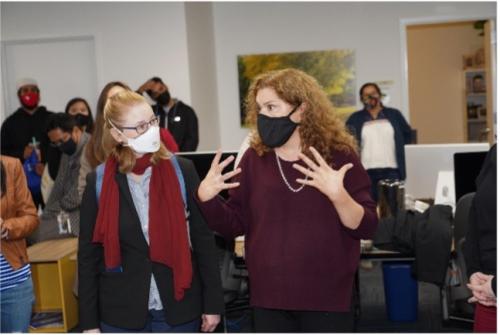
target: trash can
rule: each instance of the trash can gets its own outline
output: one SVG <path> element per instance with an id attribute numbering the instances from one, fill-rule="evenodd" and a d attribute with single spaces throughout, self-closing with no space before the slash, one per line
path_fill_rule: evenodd
<path id="1" fill-rule="evenodd" d="M 418 288 L 417 281 L 411 276 L 411 262 L 383 262 L 383 268 L 384 288 L 385 294 L 386 308 L 388 319 L 392 321 L 400 321 L 413 322 L 417 321 L 418 315 Z"/>

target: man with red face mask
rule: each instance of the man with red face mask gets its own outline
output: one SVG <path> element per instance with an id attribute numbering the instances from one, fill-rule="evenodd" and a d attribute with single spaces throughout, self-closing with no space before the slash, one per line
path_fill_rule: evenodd
<path id="1" fill-rule="evenodd" d="M 1 154 L 18 158 L 23 162 L 32 155 L 34 148 L 33 140 L 35 141 L 40 150 L 39 162 L 36 166 L 35 170 L 38 175 L 43 174 L 44 164 L 49 143 L 45 129 L 47 120 L 52 113 L 43 106 L 39 106 L 40 98 L 40 91 L 37 83 L 34 79 L 27 78 L 18 80 L 16 87 L 18 96 L 21 106 L 4 121 L 1 127 L 0 133 L 1 137 Z M 36 206 L 43 203 L 41 194 L 32 191 L 33 199 Z"/>

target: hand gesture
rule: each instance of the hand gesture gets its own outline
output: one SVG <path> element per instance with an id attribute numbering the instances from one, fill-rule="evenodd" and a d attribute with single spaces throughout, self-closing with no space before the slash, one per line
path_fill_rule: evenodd
<path id="1" fill-rule="evenodd" d="M 202 320 L 201 331 L 204 332 L 213 332 L 219 323 L 220 321 L 220 315 L 216 315 L 204 314 L 202 316 Z"/>
<path id="2" fill-rule="evenodd" d="M 333 202 L 334 202 L 341 198 L 346 192 L 343 182 L 346 172 L 353 167 L 352 163 L 344 164 L 339 170 L 335 170 L 328 164 L 314 147 L 309 147 L 316 161 L 316 163 L 302 153 L 299 154 L 299 158 L 305 162 L 308 167 L 307 169 L 298 164 L 294 164 L 293 167 L 303 173 L 307 178 L 301 179 L 297 179 L 297 182 L 303 184 L 315 187 L 329 198 Z"/>
<path id="3" fill-rule="evenodd" d="M 207 174 L 200 184 L 198 191 L 198 197 L 203 203 L 212 199 L 221 191 L 225 189 L 229 189 L 234 188 L 239 186 L 239 182 L 227 183 L 225 182 L 241 172 L 241 168 L 238 168 L 232 171 L 222 175 L 224 168 L 228 165 L 234 160 L 234 156 L 227 157 L 221 164 L 220 161 L 222 154 L 221 150 L 219 149 L 216 154 L 211 164 L 211 167 Z"/>

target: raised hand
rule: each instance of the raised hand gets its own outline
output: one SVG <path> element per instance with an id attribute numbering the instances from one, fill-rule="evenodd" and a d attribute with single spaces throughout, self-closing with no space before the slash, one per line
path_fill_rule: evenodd
<path id="1" fill-rule="evenodd" d="M 293 167 L 303 173 L 307 177 L 303 179 L 297 179 L 297 182 L 303 184 L 315 187 L 329 198 L 333 203 L 346 193 L 343 182 L 346 172 L 354 166 L 350 163 L 343 165 L 339 170 L 335 170 L 330 166 L 326 162 L 316 149 L 313 147 L 309 147 L 316 161 L 315 162 L 302 153 L 299 154 L 299 158 L 303 160 L 308 167 L 307 169 L 298 164 L 294 164 Z"/>
<path id="2" fill-rule="evenodd" d="M 225 189 L 229 189 L 234 188 L 239 186 L 239 182 L 227 183 L 225 182 L 235 176 L 241 172 L 241 168 L 238 168 L 232 171 L 222 175 L 224 168 L 228 165 L 234 160 L 234 156 L 227 157 L 221 164 L 220 161 L 222 154 L 221 150 L 219 149 L 216 154 L 211 164 L 211 167 L 207 174 L 200 184 L 198 191 L 198 197 L 203 203 L 212 199 L 220 192 Z"/>

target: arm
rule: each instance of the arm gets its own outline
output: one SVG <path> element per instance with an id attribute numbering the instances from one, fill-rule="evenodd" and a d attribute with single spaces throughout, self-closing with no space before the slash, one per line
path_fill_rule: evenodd
<path id="1" fill-rule="evenodd" d="M 20 161 L 16 160 L 14 167 L 11 171 L 7 171 L 7 173 L 12 173 L 14 182 L 13 189 L 8 192 L 14 192 L 14 197 L 15 201 L 13 205 L 17 207 L 15 217 L 7 219 L 2 223 L 2 228 L 7 230 L 7 235 L 9 240 L 22 239 L 29 235 L 35 230 L 39 223 L 37 212 L 37 210 L 34 205 Z"/>
<path id="2" fill-rule="evenodd" d="M 481 271 L 480 264 L 480 259 L 479 250 L 477 224 L 475 220 L 476 216 L 476 210 L 473 198 L 470 210 L 465 239 L 464 250 L 464 256 L 467 270 L 467 274 L 469 278 L 475 273 Z"/>
<path id="3" fill-rule="evenodd" d="M 403 136 L 405 145 L 406 144 L 410 144 L 411 142 L 411 128 L 405 118 L 399 110 L 396 110 L 398 116 L 399 122 Z"/>
<path id="4" fill-rule="evenodd" d="M 86 184 L 86 178 L 88 174 L 92 171 L 92 168 L 86 157 L 85 152 L 86 152 L 86 148 L 84 148 L 82 155 L 80 159 L 80 167 L 78 179 L 78 188 L 77 186 L 78 195 L 81 202 L 83 195 L 83 194 Z"/>
<path id="5" fill-rule="evenodd" d="M 188 197 L 188 204 L 190 215 L 189 221 L 190 227 L 190 236 L 202 283 L 203 289 L 203 313 L 212 315 L 224 313 L 224 301 L 221 283 L 217 251 L 215 245 L 215 239 L 213 234 L 208 227 L 195 202 L 194 198 Z M 186 172 L 182 172 L 186 175 L 186 189 L 188 194 L 192 194 L 198 187 L 200 181 L 192 162 L 187 162 Z"/>
<path id="6" fill-rule="evenodd" d="M 351 154 L 348 159 L 353 164 L 353 168 L 347 172 L 344 183 L 346 192 L 352 200 L 352 202 L 356 204 L 362 208 L 362 214 L 353 210 L 354 204 L 344 207 L 340 201 L 336 208 L 342 221 L 352 219 L 359 219 L 359 224 L 356 226 L 345 226 L 349 234 L 355 238 L 362 239 L 370 239 L 374 236 L 378 223 L 378 219 L 376 211 L 376 204 L 372 198 L 371 193 L 371 182 L 369 177 L 356 154 Z M 360 216 L 353 217 L 356 213 Z"/>
<path id="7" fill-rule="evenodd" d="M 187 106 L 185 112 L 187 119 L 186 132 L 183 146 L 182 151 L 196 151 L 198 145 L 199 139 L 198 124 L 198 120 L 196 115 L 193 109 Z"/>
<path id="8" fill-rule="evenodd" d="M 316 149 L 312 147 L 310 149 L 317 162 L 314 162 L 302 153 L 298 156 L 308 165 L 309 170 L 297 164 L 292 165 L 311 179 L 296 179 L 300 183 L 313 186 L 329 198 L 339 215 L 341 223 L 352 237 L 360 239 L 368 239 L 374 236 L 378 221 L 376 213 L 376 206 L 370 195 L 370 180 L 360 161 L 354 153 L 347 155 L 345 160 L 336 163 L 341 166 L 339 170 L 335 170 L 324 160 Z"/>
<path id="9" fill-rule="evenodd" d="M 95 189 L 96 177 L 94 172 L 87 176 L 87 181 L 82 201 L 80 215 L 80 229 L 78 254 L 79 316 L 80 327 L 84 330 L 94 329 L 99 327 L 99 307 L 98 298 L 99 294 L 98 290 L 99 286 L 99 265 L 103 257 L 102 245 L 92 243 L 94 229 L 97 217 L 98 208 Z"/>
<path id="10" fill-rule="evenodd" d="M 195 193 L 195 199 L 205 218 L 209 227 L 213 230 L 219 233 L 229 240 L 245 233 L 245 226 L 242 205 L 247 203 L 245 196 L 244 188 L 249 186 L 244 179 L 244 175 L 237 175 L 240 171 L 245 171 L 248 151 L 245 154 L 238 168 L 221 176 L 222 170 L 235 158 L 230 156 L 223 162 L 219 164 L 221 152 L 219 151 L 213 161 L 211 169 L 203 180 Z M 217 194 L 223 189 L 229 189 L 229 201 L 224 200 Z M 224 183 L 228 179 L 236 175 L 230 184 Z M 206 193 L 210 193 L 207 197 Z"/>

